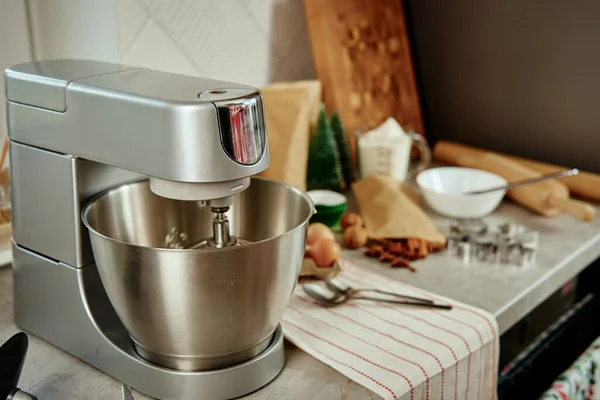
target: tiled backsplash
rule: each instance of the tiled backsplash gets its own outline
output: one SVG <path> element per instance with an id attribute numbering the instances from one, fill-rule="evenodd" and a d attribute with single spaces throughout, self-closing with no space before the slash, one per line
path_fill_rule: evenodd
<path id="1" fill-rule="evenodd" d="M 0 0 L 0 94 L 0 139 L 3 140 L 6 133 L 6 127 L 4 97 L 4 83 L 2 71 L 6 68 L 17 63 L 28 61 L 30 57 L 29 39 L 27 30 L 25 6 L 23 1 L 7 0 Z M 0 148 L 2 142 L 0 140 Z"/>
<path id="2" fill-rule="evenodd" d="M 272 81 L 287 81 L 315 77 L 309 41 L 305 23 L 302 0 L 103 0 L 30 0 L 34 49 L 36 58 L 83 57 L 130 64 L 181 73 L 234 81 L 260 86 Z"/>

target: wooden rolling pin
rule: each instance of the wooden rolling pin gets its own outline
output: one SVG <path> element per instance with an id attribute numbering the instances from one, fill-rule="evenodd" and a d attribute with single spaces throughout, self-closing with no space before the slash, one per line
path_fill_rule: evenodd
<path id="1" fill-rule="evenodd" d="M 458 165 L 459 158 L 468 156 L 476 158 L 490 152 L 485 150 L 470 146 L 447 141 L 438 141 L 433 148 L 433 156 L 436 161 L 454 165 Z"/>
<path id="2" fill-rule="evenodd" d="M 570 190 L 574 194 L 583 198 L 600 202 L 600 175 L 588 172 L 580 171 L 578 175 L 565 179 L 562 181 Z M 514 156 L 506 155 L 506 157 L 542 174 L 553 173 L 566 169 L 568 169 L 562 166 L 554 165 L 526 159 Z"/>
<path id="3" fill-rule="evenodd" d="M 571 193 L 584 198 L 600 202 L 600 175 L 592 173 L 580 171 L 578 175 L 560 181 L 569 188 Z M 467 154 L 475 156 L 482 155 L 488 151 L 469 146 L 446 141 L 440 141 L 435 145 L 433 153 L 435 159 L 439 161 L 451 164 L 456 164 L 457 156 Z M 549 164 L 518 157 L 501 153 L 497 153 L 517 162 L 541 174 L 554 173 L 568 168 L 562 166 Z"/>
<path id="4" fill-rule="evenodd" d="M 590 221 L 595 218 L 596 210 L 593 206 L 584 202 L 570 198 L 568 187 L 557 181 L 543 181 L 530 185 L 516 188 L 508 191 L 507 195 L 516 202 L 541 215 L 551 217 L 558 215 L 563 211 L 583 221 Z M 539 173 L 505 157 L 494 153 L 486 152 L 482 155 L 466 154 L 457 156 L 455 163 L 461 166 L 485 170 L 500 175 L 510 182 L 539 176 Z"/>

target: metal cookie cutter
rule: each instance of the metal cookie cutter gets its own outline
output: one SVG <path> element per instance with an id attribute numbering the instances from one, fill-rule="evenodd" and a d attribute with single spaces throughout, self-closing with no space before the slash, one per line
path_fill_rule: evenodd
<path id="1" fill-rule="evenodd" d="M 523 266 L 531 264 L 535 260 L 536 249 L 537 248 L 521 244 L 520 249 L 520 257 L 518 263 L 518 265 Z"/>
<path id="2" fill-rule="evenodd" d="M 523 230 L 517 234 L 517 239 L 519 243 L 519 255 L 517 263 L 520 266 L 531 264 L 534 260 L 539 244 L 539 232 L 530 230 Z"/>
<path id="3" fill-rule="evenodd" d="M 458 248 L 460 243 L 464 242 L 467 238 L 466 236 L 457 232 L 451 232 L 448 238 L 447 246 L 447 250 L 449 251 L 452 256 L 458 256 Z"/>
<path id="4" fill-rule="evenodd" d="M 516 239 L 513 238 L 500 232 L 497 235 L 496 250 L 495 259 L 496 263 L 501 264 L 510 264 L 515 257 L 515 252 L 519 249 L 519 244 Z"/>
<path id="5" fill-rule="evenodd" d="M 464 242 L 459 242 L 457 248 L 457 257 L 465 264 L 469 264 L 471 261 L 471 254 L 472 250 L 471 247 L 471 243 L 463 241 Z"/>
<path id="6" fill-rule="evenodd" d="M 466 236 L 470 237 L 478 235 L 481 235 L 486 233 L 488 229 L 487 224 L 481 219 L 460 219 L 458 220 L 452 221 L 450 228 L 452 232 L 460 234 Z"/>
<path id="7" fill-rule="evenodd" d="M 518 261 L 518 265 L 522 266 L 531 264 L 535 259 L 539 243 L 539 233 L 535 231 L 531 231 L 523 234 L 520 238 L 520 256 Z"/>
<path id="8" fill-rule="evenodd" d="M 540 232 L 528 230 L 530 231 L 524 231 L 520 233 L 517 235 L 517 239 L 521 244 L 526 245 L 526 247 L 532 248 L 533 250 L 537 249 L 539 242 L 539 233 Z"/>
<path id="9" fill-rule="evenodd" d="M 474 239 L 475 249 L 474 253 L 477 260 L 481 262 L 486 262 L 490 260 L 493 256 L 495 252 L 495 246 L 493 236 L 489 235 L 483 235 L 477 237 Z"/>

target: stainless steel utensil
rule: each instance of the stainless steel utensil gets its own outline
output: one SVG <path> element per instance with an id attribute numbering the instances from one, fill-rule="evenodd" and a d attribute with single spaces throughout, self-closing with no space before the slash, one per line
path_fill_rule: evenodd
<path id="1" fill-rule="evenodd" d="M 488 231 L 488 227 L 484 220 L 479 218 L 473 219 L 460 219 L 452 221 L 450 225 L 450 229 L 451 233 L 468 237 L 475 235 L 479 235 L 484 234 Z"/>
<path id="2" fill-rule="evenodd" d="M 464 264 L 468 264 L 471 262 L 472 248 L 471 243 L 469 242 L 459 242 L 457 246 L 457 256 Z"/>
<path id="3" fill-rule="evenodd" d="M 137 352 L 150 362 L 177 370 L 201 370 L 221 368 L 243 362 L 261 353 L 269 344 L 297 281 L 304 252 L 307 222 L 313 213 L 313 204 L 306 193 L 285 184 L 262 178 L 253 177 L 249 188 L 237 195 L 227 214 L 232 234 L 250 242 L 244 245 L 213 249 L 185 249 L 189 245 L 212 236 L 213 215 L 210 208 L 200 208 L 195 201 L 180 201 L 154 195 L 146 181 L 123 185 L 107 192 L 92 200 L 83 211 L 83 220 L 89 231 L 95 258 L 103 284 L 115 310 L 133 340 Z M 167 248 L 165 235 L 170 235 L 181 242 L 178 248 Z"/>
<path id="4" fill-rule="evenodd" d="M 463 195 L 477 195 L 491 192 L 501 190 L 509 190 L 518 187 L 531 184 L 540 182 L 546 180 L 577 175 L 580 171 L 577 169 L 570 169 L 559 172 L 543 175 L 538 177 L 525 179 L 506 184 L 507 185 L 498 186 L 486 189 L 464 192 Z"/>
<path id="5" fill-rule="evenodd" d="M 451 222 L 447 250 L 452 256 L 460 259 L 463 263 L 468 264 L 474 260 L 499 264 L 506 264 L 525 265 L 533 262 L 539 239 L 539 232 L 532 230 L 525 226 L 514 222 L 507 222 L 499 224 L 493 229 L 489 229 L 486 223 L 478 218 L 469 220 L 456 220 Z"/>
<path id="6" fill-rule="evenodd" d="M 517 240 L 523 245 L 525 245 L 534 249 L 538 247 L 539 241 L 539 232 L 537 231 L 533 231 L 529 230 L 531 231 L 526 231 L 522 232 L 517 235 Z"/>
<path id="7" fill-rule="evenodd" d="M 123 385 L 121 386 L 122 392 L 122 400 L 134 400 L 133 396 L 129 390 L 125 385 Z"/>
<path id="8" fill-rule="evenodd" d="M 460 243 L 465 240 L 466 240 L 467 236 L 460 234 L 456 232 L 451 232 L 449 236 L 448 235 L 447 246 L 447 251 L 453 256 L 457 256 L 459 243 Z"/>
<path id="9" fill-rule="evenodd" d="M 475 246 L 475 256 L 478 261 L 484 262 L 490 259 L 493 252 L 494 244 L 493 239 L 491 235 L 483 235 L 475 237 L 473 241 Z"/>
<path id="10" fill-rule="evenodd" d="M 419 302 L 388 299 L 373 297 L 361 296 L 349 294 L 343 294 L 332 290 L 324 286 L 316 284 L 305 283 L 302 290 L 320 304 L 327 307 L 336 306 L 345 303 L 350 300 L 367 300 L 388 303 L 412 306 L 434 308 L 447 310 L 452 309 L 452 306 L 448 305 L 433 303 Z"/>
<path id="11" fill-rule="evenodd" d="M 532 263 L 535 257 L 536 249 L 535 247 L 532 247 L 528 245 L 521 245 L 520 250 L 519 266 L 524 266 Z"/>
<path id="12" fill-rule="evenodd" d="M 432 300 L 406 295 L 400 293 L 385 291 L 379 289 L 373 288 L 353 288 L 345 284 L 334 278 L 332 279 L 324 280 L 327 287 L 335 292 L 345 295 L 354 295 L 361 292 L 375 292 L 381 294 L 408 299 L 420 302 L 429 303 L 434 303 Z"/>
<path id="13" fill-rule="evenodd" d="M 497 242 L 496 263 L 501 264 L 512 264 L 515 260 L 515 255 L 519 250 L 520 245 L 518 241 L 514 238 L 513 238 L 499 234 L 498 237 Z"/>

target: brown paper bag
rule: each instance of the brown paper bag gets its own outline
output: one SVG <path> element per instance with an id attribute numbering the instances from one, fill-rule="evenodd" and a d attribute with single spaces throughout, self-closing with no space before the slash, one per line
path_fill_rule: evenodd
<path id="1" fill-rule="evenodd" d="M 399 184 L 391 178 L 386 176 L 369 176 L 353 184 L 352 189 L 370 239 L 390 239 L 419 238 L 436 245 L 442 245 L 446 244 L 446 238 L 437 228 L 429 216 L 412 200 L 406 195 Z"/>
<path id="2" fill-rule="evenodd" d="M 302 81 L 288 82 L 283 82 L 271 83 L 261 90 L 272 92 L 284 92 L 295 93 L 302 92 L 307 98 L 309 109 L 310 121 L 312 125 L 317 121 L 322 101 L 322 83 L 318 80 L 300 80 Z"/>
<path id="3" fill-rule="evenodd" d="M 276 83 L 261 89 L 263 98 L 270 157 L 270 166 L 259 175 L 287 183 L 302 190 L 306 190 L 306 172 L 311 128 L 318 115 L 319 106 L 321 101 L 321 85 L 319 81 L 312 80 L 289 83 Z"/>

